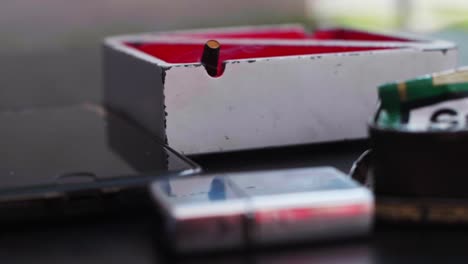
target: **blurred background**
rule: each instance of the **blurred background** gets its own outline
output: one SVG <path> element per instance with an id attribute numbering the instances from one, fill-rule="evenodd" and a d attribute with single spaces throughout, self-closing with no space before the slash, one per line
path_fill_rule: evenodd
<path id="1" fill-rule="evenodd" d="M 461 64 L 468 64 L 468 1 L 464 0 L 270 0 L 134 0 L 85 0 L 79 1 L 57 0 L 13 0 L 0 2 L 0 111 L 34 107 L 67 105 L 88 101 L 100 102 L 101 92 L 101 73 L 100 52 L 102 39 L 106 36 L 125 33 L 190 28 L 253 24 L 271 24 L 289 22 L 305 23 L 308 27 L 341 25 L 376 30 L 405 31 L 425 34 L 454 41 L 460 45 L 461 57 Z"/>

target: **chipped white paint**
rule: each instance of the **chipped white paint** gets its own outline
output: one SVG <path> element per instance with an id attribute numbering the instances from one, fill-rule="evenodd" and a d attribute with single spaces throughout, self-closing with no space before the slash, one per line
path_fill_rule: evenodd
<path id="1" fill-rule="evenodd" d="M 198 63 L 187 66 L 167 63 L 122 45 L 122 41 L 133 40 L 156 41 L 163 36 L 145 34 L 107 39 L 106 49 L 115 50 L 105 59 L 110 60 L 122 55 L 134 63 L 146 63 L 155 67 L 154 74 L 165 74 L 164 93 L 167 116 L 166 135 L 158 133 L 157 114 L 150 112 L 161 108 L 147 105 L 145 98 L 157 98 L 162 90 L 162 83 L 139 83 L 138 87 L 128 86 L 128 82 L 114 82 L 114 87 L 106 87 L 108 95 L 119 91 L 121 97 L 127 94 L 129 98 L 142 98 L 137 102 L 116 103 L 111 96 L 106 99 L 108 104 L 124 112 L 160 137 L 167 136 L 168 144 L 185 154 L 195 154 L 292 145 L 363 138 L 367 135 L 366 124 L 377 105 L 376 86 L 384 82 L 406 79 L 426 73 L 457 67 L 457 52 L 453 44 L 441 41 L 414 43 L 390 43 L 334 41 L 330 44 L 321 40 L 320 45 L 373 45 L 401 47 L 401 49 L 377 51 L 296 56 L 228 61 L 223 75 L 218 78 L 211 78 Z M 144 77 L 132 67 L 125 67 L 126 62 L 122 62 L 119 71 L 108 69 L 106 79 L 125 72 L 124 80 L 137 79 Z M 301 41 L 282 41 L 286 44 L 297 43 Z M 154 91 L 152 95 L 148 96 L 148 91 Z"/>

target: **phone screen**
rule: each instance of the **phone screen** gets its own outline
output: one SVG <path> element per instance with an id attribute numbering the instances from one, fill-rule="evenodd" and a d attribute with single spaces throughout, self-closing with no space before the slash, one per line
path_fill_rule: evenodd
<path id="1" fill-rule="evenodd" d="M 22 191 L 39 191 L 43 188 L 72 187 L 89 184 L 96 186 L 110 184 L 129 185 L 148 178 L 173 174 L 185 175 L 198 171 L 198 166 L 168 148 L 146 132 L 124 120 L 110 113 L 98 105 L 85 104 L 71 107 L 51 109 L 32 110 L 4 113 L 0 115 L 0 122 L 3 126 L 0 130 L 0 195 L 15 194 Z"/>

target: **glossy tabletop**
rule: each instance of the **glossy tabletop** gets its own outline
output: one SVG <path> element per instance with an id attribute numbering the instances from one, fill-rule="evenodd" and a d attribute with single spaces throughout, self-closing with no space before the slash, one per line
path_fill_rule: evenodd
<path id="1" fill-rule="evenodd" d="M 53 222 L 3 225 L 0 237 L 0 260 L 4 263 L 101 263 L 143 263 L 325 263 L 462 263 L 468 261 L 468 252 L 465 248 L 468 241 L 468 230 L 459 227 L 443 228 L 431 228 L 385 227 L 377 226 L 372 234 L 366 238 L 330 242 L 294 244 L 280 247 L 192 256 L 177 256 L 164 249 L 164 240 L 161 234 L 159 217 L 149 208 L 136 211 L 97 217 L 89 216 Z M 208 172 L 233 171 L 273 168 L 332 165 L 344 171 L 348 171 L 352 163 L 366 147 L 366 142 L 356 142 L 291 148 L 193 157 L 195 161 L 201 164 Z"/>

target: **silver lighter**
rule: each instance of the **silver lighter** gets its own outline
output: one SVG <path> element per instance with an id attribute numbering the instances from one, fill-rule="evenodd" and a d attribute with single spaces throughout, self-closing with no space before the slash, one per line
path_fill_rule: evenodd
<path id="1" fill-rule="evenodd" d="M 181 252 L 222 249 L 309 240 L 327 239 L 367 234 L 371 228 L 374 208 L 373 196 L 371 192 L 341 172 L 331 167 L 308 168 L 216 174 L 156 181 L 152 184 L 151 191 L 156 203 L 166 217 L 166 229 L 174 248 Z"/>

